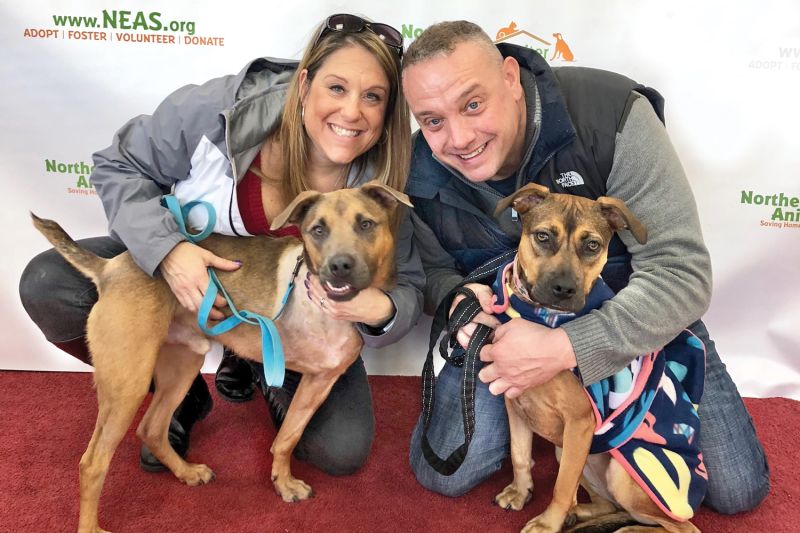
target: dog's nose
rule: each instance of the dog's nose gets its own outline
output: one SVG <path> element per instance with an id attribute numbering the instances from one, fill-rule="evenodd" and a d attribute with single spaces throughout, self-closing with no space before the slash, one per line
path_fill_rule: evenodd
<path id="1" fill-rule="evenodd" d="M 562 280 L 553 284 L 552 289 L 554 294 L 556 298 L 564 300 L 565 299 L 572 298 L 576 293 L 576 289 L 573 283 Z"/>
<path id="2" fill-rule="evenodd" d="M 347 278 L 351 275 L 355 262 L 355 260 L 353 256 L 349 254 L 340 254 L 331 258 L 329 262 L 329 268 L 332 275 L 337 278 Z"/>

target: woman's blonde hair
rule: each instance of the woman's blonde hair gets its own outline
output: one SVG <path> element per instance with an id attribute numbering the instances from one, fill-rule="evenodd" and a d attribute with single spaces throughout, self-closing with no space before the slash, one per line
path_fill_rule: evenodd
<path id="1" fill-rule="evenodd" d="M 331 31 L 319 38 L 325 28 L 324 22 L 315 33 L 316 38 L 308 45 L 290 83 L 281 121 L 279 136 L 284 153 L 284 162 L 282 190 L 285 200 L 290 201 L 298 194 L 309 189 L 305 176 L 311 139 L 306 135 L 302 120 L 302 98 L 305 88 L 301 86 L 299 79 L 302 71 L 307 70 L 306 83 L 310 84 L 325 61 L 332 53 L 349 46 L 361 46 L 373 55 L 382 67 L 390 85 L 382 133 L 377 143 L 350 164 L 358 166 L 359 177 L 365 173 L 368 167 L 374 171 L 374 178 L 400 191 L 404 189 L 409 169 L 411 144 L 410 139 L 411 132 L 408 108 L 400 88 L 400 61 L 397 51 L 389 47 L 374 33 L 368 29 L 358 32 Z"/>

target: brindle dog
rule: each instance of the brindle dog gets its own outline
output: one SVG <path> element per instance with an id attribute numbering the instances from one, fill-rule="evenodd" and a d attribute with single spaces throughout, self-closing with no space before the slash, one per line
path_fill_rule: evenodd
<path id="1" fill-rule="evenodd" d="M 663 513 L 619 463 L 607 453 L 588 455 L 596 423 L 592 406 L 579 381 L 571 371 L 562 371 L 549 382 L 531 388 L 515 399 L 505 399 L 509 419 L 514 480 L 494 499 L 497 504 L 507 509 L 521 510 L 532 495 L 531 456 L 533 431 L 560 448 L 560 464 L 551 502 L 544 512 L 527 523 L 522 532 L 560 532 L 567 517 L 583 522 L 607 515 L 610 522 L 629 519 L 661 527 L 629 526 L 624 531 L 687 533 L 699 531 L 689 522 L 677 522 Z M 550 193 L 547 188 L 532 183 L 502 201 L 497 208 L 498 214 L 511 205 L 521 216 L 523 228 L 518 254 L 520 284 L 531 300 L 542 306 L 566 312 L 575 312 L 581 310 L 606 261 L 609 242 L 616 231 L 628 229 L 640 244 L 647 241 L 647 230 L 620 199 L 602 197 L 595 201 L 576 196 Z M 592 499 L 591 504 L 577 504 L 576 495 L 579 483 L 584 486 Z M 619 517 L 621 508 L 627 514 Z"/>
<path id="2" fill-rule="evenodd" d="M 98 400 L 97 426 L 80 463 L 80 532 L 98 532 L 98 502 L 109 464 L 154 379 L 157 388 L 136 433 L 146 446 L 183 484 L 201 485 L 215 479 L 209 466 L 185 462 L 168 443 L 169 420 L 202 366 L 205 354 L 210 348 L 210 339 L 198 328 L 195 315 L 179 305 L 163 277 L 151 278 L 137 267 L 127 252 L 107 261 L 80 248 L 56 223 L 33 216 L 34 225 L 75 268 L 94 282 L 100 295 L 88 318 L 87 336 L 93 363 Z M 311 191 L 300 194 L 273 222 L 273 230 L 287 223 L 298 225 L 303 239 L 266 237 L 240 238 L 214 235 L 198 244 L 220 256 L 241 259 L 242 267 L 234 272 L 219 272 L 219 278 L 238 308 L 272 317 L 277 313 L 299 256 L 306 257 L 297 277 L 302 279 L 308 271 L 318 275 L 331 300 L 348 300 L 367 287 L 390 289 L 394 282 L 394 227 L 399 203 L 411 206 L 407 196 L 375 181 L 356 189 L 345 189 L 325 194 Z M 290 456 L 312 415 L 326 398 L 336 380 L 359 356 L 363 342 L 353 323 L 330 319 L 308 300 L 304 291 L 294 291 L 276 325 L 285 348 L 286 367 L 304 374 L 273 444 L 272 482 L 284 502 L 300 501 L 312 496 L 311 487 L 290 474 Z M 260 331 L 255 325 L 243 324 L 216 338 L 244 359 L 262 361 Z"/>

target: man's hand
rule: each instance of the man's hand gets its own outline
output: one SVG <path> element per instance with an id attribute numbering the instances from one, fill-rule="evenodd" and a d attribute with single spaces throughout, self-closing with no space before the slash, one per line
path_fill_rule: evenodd
<path id="1" fill-rule="evenodd" d="M 318 277 L 310 274 L 305 281 L 305 285 L 309 299 L 314 303 L 325 313 L 333 319 L 362 323 L 375 328 L 381 328 L 393 318 L 396 311 L 392 300 L 380 289 L 370 287 L 362 290 L 352 299 L 345 301 L 337 301 L 327 298 L 327 294 L 320 282 Z"/>
<path id="2" fill-rule="evenodd" d="M 232 271 L 240 268 L 240 263 L 221 258 L 211 252 L 189 242 L 185 241 L 176 245 L 161 262 L 160 267 L 162 274 L 181 305 L 192 312 L 197 312 L 207 289 L 209 281 L 207 267 L 212 267 L 227 271 Z M 221 320 L 225 315 L 219 310 L 227 305 L 226 300 L 219 294 L 209 315 L 212 320 Z"/>
<path id="3" fill-rule="evenodd" d="M 486 285 L 471 283 L 464 286 L 474 292 L 483 310 L 475 316 L 471 322 L 463 326 L 458 332 L 456 337 L 460 345 L 466 349 L 473 334 L 478 324 L 482 324 L 494 329 L 498 327 L 500 323 L 492 313 L 493 293 L 490 287 Z M 459 294 L 454 298 L 449 311 L 448 317 L 450 317 L 458 304 L 465 296 Z"/>
<path id="4" fill-rule="evenodd" d="M 518 318 L 496 327 L 493 342 L 483 347 L 480 354 L 480 359 L 488 364 L 479 373 L 480 380 L 489 384 L 490 392 L 495 395 L 505 394 L 508 398 L 516 398 L 526 389 L 547 382 L 561 371 L 571 369 L 577 365 L 575 355 L 570 341 L 566 333 L 560 328 L 553 329 Z"/>

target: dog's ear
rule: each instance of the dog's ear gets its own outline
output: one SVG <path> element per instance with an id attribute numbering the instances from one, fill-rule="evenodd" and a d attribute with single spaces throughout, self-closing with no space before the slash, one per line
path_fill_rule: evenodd
<path id="1" fill-rule="evenodd" d="M 624 202 L 616 198 L 606 197 L 599 197 L 597 201 L 603 216 L 607 219 L 611 227 L 614 231 L 618 231 L 622 229 L 628 229 L 632 234 L 639 244 L 645 244 L 647 241 L 647 229 L 627 207 Z"/>
<path id="2" fill-rule="evenodd" d="M 376 180 L 372 180 L 362 186 L 360 190 L 365 194 L 376 201 L 381 205 L 387 208 L 393 208 L 399 202 L 409 207 L 414 207 L 407 195 L 392 188 Z"/>
<path id="3" fill-rule="evenodd" d="M 270 227 L 271 231 L 277 230 L 287 224 L 298 225 L 300 224 L 310 208 L 318 201 L 323 194 L 317 191 L 304 191 L 296 196 L 287 208 L 274 218 Z"/>
<path id="4" fill-rule="evenodd" d="M 521 188 L 516 192 L 500 201 L 497 205 L 495 211 L 495 216 L 499 216 L 506 209 L 511 206 L 519 213 L 525 213 L 535 206 L 542 202 L 550 193 L 549 188 L 533 183 L 531 183 Z"/>

